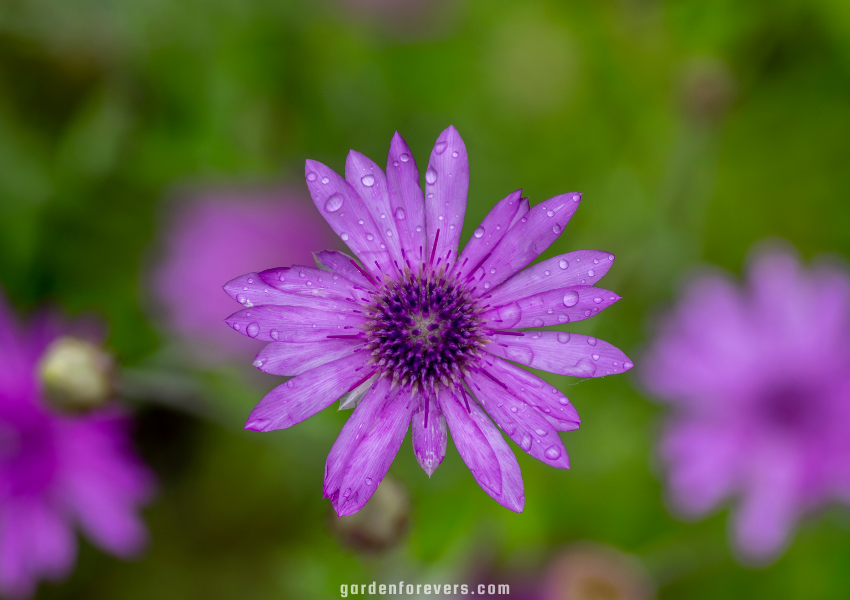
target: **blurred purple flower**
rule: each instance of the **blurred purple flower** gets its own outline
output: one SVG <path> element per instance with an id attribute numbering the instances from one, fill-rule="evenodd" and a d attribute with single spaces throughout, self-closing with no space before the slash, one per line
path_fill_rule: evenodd
<path id="1" fill-rule="evenodd" d="M 733 495 L 741 498 L 734 520 L 735 542 L 745 559 L 761 561 L 774 557 L 782 551 L 799 516 L 832 500 L 850 502 L 850 278 L 845 272 L 823 266 L 806 272 L 792 250 L 767 247 L 756 254 L 744 290 L 719 275 L 705 275 L 692 283 L 649 350 L 643 374 L 648 388 L 675 408 L 660 445 L 661 456 L 669 468 L 668 482 L 675 507 L 687 515 L 701 515 Z"/>
<path id="2" fill-rule="evenodd" d="M 286 262 L 308 262 L 312 260 L 312 250 L 332 243 L 331 232 L 312 207 L 301 203 L 298 195 L 287 191 L 273 192 L 222 192 L 206 194 L 177 207 L 165 239 L 163 256 L 155 270 L 153 278 L 154 292 L 170 329 L 192 344 L 194 356 L 217 361 L 229 357 L 244 357 L 257 352 L 257 344 L 250 339 L 234 343 L 233 336 L 221 328 L 221 320 L 231 312 L 231 301 L 221 293 L 221 283 L 231 277 L 234 272 L 245 272 L 258 266 L 270 266 Z"/>
<path id="3" fill-rule="evenodd" d="M 153 477 L 133 453 L 128 433 L 128 420 L 117 408 L 107 407 L 81 415 L 58 414 L 47 407 L 37 373 L 39 362 L 50 344 L 59 338 L 62 331 L 50 319 L 40 318 L 25 330 L 19 328 L 0 298 L 0 406 L 0 593 L 13 597 L 24 597 L 32 594 L 39 578 L 58 579 L 69 574 L 75 560 L 76 544 L 72 529 L 78 523 L 93 542 L 113 554 L 127 558 L 141 550 L 146 540 L 146 531 L 136 511 L 151 496 Z"/>
<path id="4" fill-rule="evenodd" d="M 485 492 L 512 511 L 524 509 L 524 489 L 517 459 L 487 414 L 526 452 L 550 465 L 568 469 L 570 459 L 557 432 L 578 429 L 579 417 L 565 396 L 544 381 L 504 359 L 556 373 L 584 378 L 628 371 L 633 366 L 620 350 L 596 338 L 559 331 L 517 331 L 525 328 L 558 325 L 591 317 L 620 298 L 613 293 L 593 286 L 613 265 L 613 254 L 583 250 L 557 256 L 522 270 L 556 240 L 579 205 L 579 193 L 562 194 L 532 208 L 517 190 L 498 203 L 480 225 L 458 258 L 458 247 L 466 205 L 469 176 L 467 150 L 457 131 L 451 126 L 438 137 L 425 174 L 427 197 L 419 186 L 419 172 L 405 141 L 396 133 L 390 147 L 386 172 L 359 152 L 349 152 L 344 179 L 323 164 L 307 160 L 306 182 L 320 212 L 361 261 L 361 265 L 341 252 L 321 252 L 315 257 L 320 269 L 300 266 L 250 273 L 229 282 L 224 289 L 246 308 L 226 319 L 228 324 L 243 335 L 270 343 L 258 355 L 254 365 L 267 373 L 294 377 L 268 394 L 253 411 L 245 427 L 260 431 L 288 428 L 322 410 L 342 396 L 341 408 L 357 405 L 327 459 L 324 491 L 341 517 L 362 509 L 383 479 L 412 421 L 414 453 L 430 477 L 445 456 L 448 425 L 462 457 Z"/>

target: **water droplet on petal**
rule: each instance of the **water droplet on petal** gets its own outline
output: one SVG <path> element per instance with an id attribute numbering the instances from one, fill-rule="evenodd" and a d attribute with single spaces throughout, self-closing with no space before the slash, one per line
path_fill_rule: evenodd
<path id="1" fill-rule="evenodd" d="M 437 142 L 435 146 L 435 150 L 436 154 L 440 155 L 445 151 L 447 147 L 447 143 L 445 142 Z"/>
<path id="2" fill-rule="evenodd" d="M 532 443 L 532 438 L 528 434 L 524 434 L 521 440 L 519 445 L 524 451 L 528 451 L 531 447 Z"/>
<path id="3" fill-rule="evenodd" d="M 595 274 L 594 270 L 589 270 L 588 272 L 588 276 L 591 277 L 593 277 Z"/>
<path id="4" fill-rule="evenodd" d="M 610 260 L 608 261 L 613 261 L 615 257 L 613 256 L 615 255 L 609 255 L 608 259 Z"/>
<path id="5" fill-rule="evenodd" d="M 253 362 L 253 366 L 254 366 L 257 368 L 261 368 L 263 365 L 264 364 L 262 360 L 258 359 Z"/>
<path id="6" fill-rule="evenodd" d="M 314 172 L 309 172 L 306 176 L 307 181 L 312 182 L 316 180 L 318 175 Z"/>
<path id="7" fill-rule="evenodd" d="M 501 307 L 497 310 L 499 318 L 501 319 L 500 327 L 507 329 L 514 327 L 521 319 L 521 309 L 517 303 L 513 303 L 506 306 Z"/>
<path id="8" fill-rule="evenodd" d="M 595 364 L 593 364 L 590 360 L 583 358 L 578 361 L 568 374 L 580 377 L 589 377 L 595 374 L 597 369 Z"/>
<path id="9" fill-rule="evenodd" d="M 518 411 L 517 407 L 511 407 L 511 412 L 515 413 L 519 412 Z"/>
<path id="10" fill-rule="evenodd" d="M 628 370 L 632 368 L 633 366 L 633 364 L 632 363 L 627 361 L 623 363 L 624 370 Z"/>
<path id="11" fill-rule="evenodd" d="M 334 212 L 338 210 L 343 206 L 344 200 L 342 195 L 337 193 L 330 196 L 327 201 L 325 205 L 325 212 Z"/>
<path id="12" fill-rule="evenodd" d="M 485 230 L 483 227 L 478 227 L 474 232 L 474 237 L 479 238 L 483 237 Z"/>
<path id="13" fill-rule="evenodd" d="M 455 158 L 457 158 L 459 155 L 457 151 L 453 151 L 452 153 L 452 157 Z"/>
<path id="14" fill-rule="evenodd" d="M 401 162 L 407 162 L 410 160 L 410 156 L 408 154 L 404 153 L 400 155 L 400 158 Z"/>
<path id="15" fill-rule="evenodd" d="M 559 267 L 562 269 L 567 269 L 569 265 L 568 261 L 564 259 L 561 259 L 559 262 Z"/>
<path id="16" fill-rule="evenodd" d="M 255 322 L 251 322 L 246 328 L 246 332 L 248 336 L 254 338 L 259 334 L 260 328 L 259 324 Z"/>
<path id="17" fill-rule="evenodd" d="M 233 327 L 234 330 L 239 331 L 241 329 L 239 324 L 238 323 L 234 323 L 232 327 Z"/>
<path id="18" fill-rule="evenodd" d="M 546 431 L 542 429 L 537 429 L 536 428 L 535 433 L 540 436 L 544 436 L 546 435 Z"/>
<path id="19" fill-rule="evenodd" d="M 395 214 L 395 218 L 398 220 L 405 220 L 406 216 L 405 211 L 401 208 L 400 207 L 396 209 Z"/>
<path id="20" fill-rule="evenodd" d="M 328 184 L 329 182 L 329 178 L 325 177 L 320 181 L 324 184 Z"/>
<path id="21" fill-rule="evenodd" d="M 594 337 L 588 337 L 587 339 L 587 343 L 592 346 L 595 346 L 597 343 L 597 339 Z"/>
<path id="22" fill-rule="evenodd" d="M 348 241 L 349 237 L 349 236 L 347 233 L 343 232 L 340 235 L 341 239 L 344 241 Z"/>
<path id="23" fill-rule="evenodd" d="M 593 360 L 599 360 L 599 355 L 597 354 L 593 354 L 592 356 Z"/>
<path id="24" fill-rule="evenodd" d="M 361 178 L 361 182 L 364 186 L 368 187 L 372 187 L 375 183 L 375 179 L 374 175 L 370 174 L 366 174 Z"/>
<path id="25" fill-rule="evenodd" d="M 273 329 L 270 332 L 270 337 L 274 340 L 278 340 L 279 338 L 279 333 L 277 330 Z"/>
<path id="26" fill-rule="evenodd" d="M 420 226 L 418 226 L 415 228 L 416 232 L 420 232 L 422 231 L 422 227 Z"/>
<path id="27" fill-rule="evenodd" d="M 238 294 L 237 297 L 237 301 L 241 304 L 245 304 L 249 301 L 248 300 L 247 296 L 243 294 Z"/>
<path id="28" fill-rule="evenodd" d="M 368 485 L 372 485 L 372 479 L 370 477 L 366 477 L 365 479 L 365 483 Z"/>
<path id="29" fill-rule="evenodd" d="M 563 313 L 562 313 L 558 315 L 558 319 L 559 323 L 566 323 L 570 320 L 568 315 Z"/>
<path id="30" fill-rule="evenodd" d="M 526 364 L 531 362 L 533 359 L 533 351 L 529 348 L 525 346 L 510 345 L 505 351 L 507 358 L 514 361 Z"/>
<path id="31" fill-rule="evenodd" d="M 597 298 L 594 298 L 594 303 L 598 304 L 602 303 L 603 299 L 599 297 L 595 297 Z"/>
<path id="32" fill-rule="evenodd" d="M 561 228 L 559 225 L 555 225 L 552 229 L 554 234 L 560 234 L 561 230 Z"/>
<path id="33" fill-rule="evenodd" d="M 554 211 L 550 210 L 548 211 L 547 212 L 547 216 L 552 217 L 555 215 Z"/>
<path id="34" fill-rule="evenodd" d="M 559 399 L 559 403 L 562 405 L 566 405 L 569 403 L 566 397 L 562 397 Z"/>
<path id="35" fill-rule="evenodd" d="M 544 320 L 540 318 L 536 318 L 535 320 L 534 318 L 532 325 L 536 327 L 540 327 L 544 326 Z"/>
<path id="36" fill-rule="evenodd" d="M 366 239 L 369 241 L 373 241 L 374 239 L 374 235 L 371 234 L 371 233 L 366 235 Z"/>
<path id="37" fill-rule="evenodd" d="M 568 307 L 573 307 L 578 303 L 579 299 L 579 294 L 574 291 L 569 291 L 564 295 L 563 300 L 564 305 Z"/>
<path id="38" fill-rule="evenodd" d="M 425 179 L 427 184 L 432 185 L 436 182 L 437 178 L 437 172 L 433 167 L 429 167 L 426 171 Z"/>
<path id="39" fill-rule="evenodd" d="M 553 460 L 557 460 L 561 456 L 561 452 L 559 448 L 555 446 L 551 446 L 545 450 L 544 454 L 548 459 Z"/>
<path id="40" fill-rule="evenodd" d="M 386 233 L 388 237 L 392 237 L 392 231 L 388 229 L 387 231 L 386 229 Z"/>
<path id="41" fill-rule="evenodd" d="M 571 337 L 569 332 L 558 332 L 557 337 L 558 342 L 565 344 L 569 342 Z"/>

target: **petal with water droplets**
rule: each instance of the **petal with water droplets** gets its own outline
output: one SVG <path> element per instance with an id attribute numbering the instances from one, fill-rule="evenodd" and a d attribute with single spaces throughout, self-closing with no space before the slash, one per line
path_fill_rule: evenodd
<path id="1" fill-rule="evenodd" d="M 462 281 L 479 267 L 484 259 L 493 249 L 509 230 L 511 223 L 521 206 L 520 202 L 521 190 L 517 190 L 497 203 L 476 229 L 464 248 L 458 261 L 460 277 Z"/>
<path id="2" fill-rule="evenodd" d="M 421 467 L 430 477 L 441 463 L 446 454 L 447 440 L 446 422 L 436 398 L 430 394 L 428 398 L 422 397 L 412 418 L 412 442 L 415 456 Z M 426 401 L 428 404 L 427 415 L 425 405 Z"/>
<path id="3" fill-rule="evenodd" d="M 324 341 L 297 343 L 275 342 L 266 345 L 257 355 L 253 365 L 265 373 L 281 376 L 296 376 L 329 362 L 337 360 L 353 354 L 363 347 L 364 341 L 360 339 L 328 339 Z"/>
<path id="4" fill-rule="evenodd" d="M 427 261 L 426 246 L 425 199 L 420 184 L 418 168 L 411 152 L 404 139 L 396 132 L 392 139 L 387 162 L 387 185 L 390 201 L 390 210 L 395 220 L 401 246 L 412 270 L 416 272 L 421 262 Z"/>
<path id="5" fill-rule="evenodd" d="M 597 314 L 620 299 L 618 295 L 605 289 L 586 286 L 557 289 L 538 293 L 516 301 L 520 309 L 521 319 L 510 328 L 522 328 L 552 326 L 587 319 Z M 492 321 L 491 327 L 500 328 L 501 317 L 498 307 L 481 314 L 484 321 Z"/>
<path id="6" fill-rule="evenodd" d="M 469 181 L 469 171 L 467 151 L 459 133 L 452 125 L 441 133 L 432 151 L 425 177 L 425 209 L 427 229 L 427 262 L 433 254 L 435 264 L 455 263 L 458 255 L 458 247 L 465 214 Z M 440 144 L 445 144 L 440 153 Z"/>

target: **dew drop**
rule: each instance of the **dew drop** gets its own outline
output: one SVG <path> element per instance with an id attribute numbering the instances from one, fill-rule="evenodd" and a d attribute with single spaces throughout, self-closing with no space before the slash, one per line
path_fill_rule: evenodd
<path id="1" fill-rule="evenodd" d="M 279 339 L 279 333 L 277 330 L 273 329 L 270 332 L 270 337 L 275 341 Z"/>
<path id="2" fill-rule="evenodd" d="M 337 193 L 330 196 L 327 201 L 325 205 L 325 212 L 335 212 L 340 209 L 343 205 L 344 201 L 342 195 Z"/>
<path id="3" fill-rule="evenodd" d="M 491 286 L 490 282 L 485 282 L 484 284 L 484 288 L 485 290 L 490 288 Z"/>
<path id="4" fill-rule="evenodd" d="M 589 359 L 584 358 L 578 361 L 571 370 L 570 368 L 566 374 L 579 377 L 589 377 L 594 375 L 597 369 L 595 364 L 593 364 Z"/>
<path id="5" fill-rule="evenodd" d="M 370 233 L 366 235 L 366 239 L 369 241 L 373 241 L 375 236 Z"/>
<path id="6" fill-rule="evenodd" d="M 559 323 L 566 323 L 570 320 L 568 315 L 563 313 L 562 313 L 558 315 L 558 319 Z"/>
<path id="7" fill-rule="evenodd" d="M 305 272 L 301 271 L 299 273 L 299 277 L 303 279 L 303 278 L 307 277 L 306 276 Z"/>
<path id="8" fill-rule="evenodd" d="M 395 218 L 398 220 L 405 220 L 406 216 L 406 215 L 403 209 L 399 207 L 399 208 L 396 209 L 395 214 Z"/>
<path id="9" fill-rule="evenodd" d="M 430 166 L 426 171 L 425 179 L 427 184 L 432 185 L 436 182 L 437 178 L 437 171 Z"/>
<path id="10" fill-rule="evenodd" d="M 561 230 L 561 228 L 559 225 L 555 225 L 552 229 L 554 234 L 560 234 Z"/>
<path id="11" fill-rule="evenodd" d="M 246 332 L 248 336 L 254 338 L 259 334 L 260 328 L 259 324 L 255 322 L 251 322 L 246 328 Z"/>
<path id="12" fill-rule="evenodd" d="M 623 363 L 624 370 L 628 370 L 632 368 L 634 366 L 630 361 L 629 363 L 628 361 Z"/>
<path id="13" fill-rule="evenodd" d="M 447 143 L 445 142 L 437 142 L 435 146 L 435 151 L 437 155 L 441 155 L 445 151 L 447 147 Z"/>
<path id="14" fill-rule="evenodd" d="M 394 167 L 398 167 L 399 166 L 399 162 L 397 161 L 393 161 L 393 165 Z"/>
<path id="15" fill-rule="evenodd" d="M 245 304 L 249 301 L 248 300 L 247 296 L 243 294 L 238 294 L 237 297 L 237 301 L 241 304 Z"/>
<path id="16" fill-rule="evenodd" d="M 569 265 L 568 261 L 564 259 L 561 259 L 559 262 L 559 267 L 562 269 L 567 269 Z"/>
<path id="17" fill-rule="evenodd" d="M 545 450 L 544 454 L 548 459 L 553 460 L 557 460 L 561 456 L 561 452 L 559 448 L 555 446 L 551 446 Z"/>
<path id="18" fill-rule="evenodd" d="M 554 216 L 554 211 L 550 210 L 548 211 L 547 212 L 547 216 L 552 217 Z"/>
<path id="19" fill-rule="evenodd" d="M 234 323 L 232 327 L 233 327 L 234 330 L 239 331 L 240 331 L 240 325 L 238 323 Z"/>
<path id="20" fill-rule="evenodd" d="M 400 158 L 401 162 L 407 162 L 410 160 L 410 156 L 408 154 L 404 153 L 400 155 Z"/>
<path id="21" fill-rule="evenodd" d="M 574 291 L 569 291 L 564 295 L 563 300 L 564 305 L 568 307 L 573 307 L 578 303 L 579 299 L 579 294 Z"/>
<path id="22" fill-rule="evenodd" d="M 535 433 L 540 436 L 544 436 L 546 435 L 546 431 L 542 429 L 537 429 L 536 428 Z"/>
<path id="23" fill-rule="evenodd" d="M 291 389 L 293 389 L 296 385 L 293 377 L 286 382 L 286 386 Z"/>
<path id="24" fill-rule="evenodd" d="M 566 397 L 562 397 L 558 399 L 560 404 L 565 406 L 569 403 Z"/>
<path id="25" fill-rule="evenodd" d="M 589 270 L 588 272 L 588 276 L 591 277 L 593 277 L 595 274 L 594 270 Z"/>
<path id="26" fill-rule="evenodd" d="M 328 184 L 329 182 L 329 178 L 325 177 L 320 181 L 324 184 Z"/>
<path id="27" fill-rule="evenodd" d="M 594 298 L 594 303 L 598 304 L 602 303 L 603 299 L 599 297 L 595 297 L 597 298 Z"/>
<path id="28" fill-rule="evenodd" d="M 550 275 L 550 271 L 549 270 L 545 270 L 547 271 L 544 271 L 544 275 L 546 276 Z"/>
<path id="29" fill-rule="evenodd" d="M 544 320 L 540 318 L 536 318 L 535 320 L 534 318 L 532 325 L 536 327 L 540 327 L 544 326 Z"/>
<path id="30" fill-rule="evenodd" d="M 521 440 L 519 445 L 524 451 L 528 451 L 531 447 L 532 443 L 532 438 L 528 434 L 524 434 Z"/>
<path id="31" fill-rule="evenodd" d="M 557 337 L 558 342 L 565 344 L 569 342 L 571 337 L 569 332 L 558 332 Z"/>
<path id="32" fill-rule="evenodd" d="M 615 257 L 613 256 L 615 255 L 609 255 L 608 259 L 610 260 L 608 261 L 613 261 Z"/>
<path id="33" fill-rule="evenodd" d="M 512 345 L 507 348 L 505 352 L 508 359 L 527 364 L 533 360 L 533 352 L 530 348 L 522 346 L 516 346 Z"/>
<path id="34" fill-rule="evenodd" d="M 515 326 L 521 320 L 521 309 L 517 303 L 513 303 L 506 306 L 500 307 L 497 312 L 499 317 L 501 320 L 500 327 L 509 329 Z"/>
<path id="35" fill-rule="evenodd" d="M 422 227 L 420 226 L 418 226 L 415 228 L 416 232 L 420 232 L 422 231 Z"/>
<path id="36" fill-rule="evenodd" d="M 483 237 L 485 230 L 483 227 L 478 227 L 474 232 L 474 237 L 479 238 Z"/>
<path id="37" fill-rule="evenodd" d="M 253 366 L 257 368 L 261 368 L 263 365 L 264 364 L 262 360 L 258 359 L 253 362 Z"/>
<path id="38" fill-rule="evenodd" d="M 347 233 L 343 232 L 340 235 L 341 239 L 344 241 L 348 241 L 349 237 L 349 236 Z"/>
<path id="39" fill-rule="evenodd" d="M 366 477 L 365 480 L 366 485 L 372 485 L 372 480 L 370 477 Z"/>
<path id="40" fill-rule="evenodd" d="M 597 354 L 593 354 L 592 356 L 593 360 L 599 360 L 599 355 Z"/>
<path id="41" fill-rule="evenodd" d="M 518 411 L 517 407 L 511 407 L 511 412 L 515 413 L 519 412 Z"/>
<path id="42" fill-rule="evenodd" d="M 306 176 L 307 181 L 312 182 L 316 180 L 318 175 L 314 172 L 309 172 Z"/>
<path id="43" fill-rule="evenodd" d="M 587 343 L 592 346 L 596 346 L 597 342 L 597 339 L 594 337 L 588 337 L 587 339 Z"/>
<path id="44" fill-rule="evenodd" d="M 361 178 L 361 182 L 364 186 L 368 187 L 372 187 L 375 183 L 375 179 L 374 175 L 370 174 L 366 174 Z"/>
<path id="45" fill-rule="evenodd" d="M 496 271 L 495 268 L 491 268 L 490 270 L 490 274 L 495 274 Z"/>
<path id="46" fill-rule="evenodd" d="M 386 229 L 386 233 L 388 237 L 392 237 L 392 231 L 388 229 L 387 231 Z"/>
<path id="47" fill-rule="evenodd" d="M 457 151 L 453 151 L 452 153 L 452 157 L 455 158 L 457 158 L 459 155 Z"/>
<path id="48" fill-rule="evenodd" d="M 589 310 L 585 310 L 584 313 L 585 317 L 589 317 L 591 315 L 591 311 Z"/>

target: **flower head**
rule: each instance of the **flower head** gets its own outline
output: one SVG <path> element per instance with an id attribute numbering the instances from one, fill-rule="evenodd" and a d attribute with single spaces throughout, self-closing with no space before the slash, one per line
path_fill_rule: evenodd
<path id="1" fill-rule="evenodd" d="M 355 513 L 366 503 L 384 477 L 412 421 L 414 451 L 421 466 L 430 476 L 445 456 L 448 426 L 462 457 L 485 492 L 511 510 L 521 511 L 525 501 L 518 462 L 491 418 L 526 452 L 550 465 L 566 469 L 570 463 L 558 432 L 578 429 L 579 417 L 564 394 L 510 361 L 556 373 L 586 377 L 624 372 L 633 366 L 620 350 L 596 338 L 559 331 L 522 331 L 589 318 L 620 298 L 593 285 L 608 271 L 615 257 L 605 252 L 579 251 L 555 257 L 522 270 L 557 238 L 579 205 L 580 193 L 562 194 L 532 208 L 517 190 L 495 205 L 458 256 L 469 181 L 467 151 L 457 131 L 451 126 L 439 136 L 425 173 L 425 194 L 419 186 L 419 170 L 404 140 L 397 133 L 391 143 L 386 174 L 371 160 L 354 150 L 348 155 L 344 179 L 319 162 L 307 160 L 305 177 L 316 207 L 360 262 L 340 252 L 321 252 L 316 255 L 317 268 L 299 266 L 249 273 L 226 284 L 226 292 L 246 307 L 226 320 L 235 331 L 270 343 L 258 355 L 254 365 L 268 373 L 293 377 L 269 393 L 252 412 L 246 428 L 267 431 L 289 427 L 324 409 L 342 396 L 341 407 L 357 406 L 330 452 L 326 466 L 324 491 L 340 515 Z"/>
<path id="2" fill-rule="evenodd" d="M 91 540 L 109 552 L 127 557 L 141 549 L 146 539 L 145 529 L 136 512 L 151 493 L 152 476 L 131 451 L 126 417 L 113 407 L 100 408 L 81 415 L 54 411 L 43 395 L 46 384 L 38 378 L 38 367 L 46 355 L 56 351 L 55 342 L 65 333 L 45 319 L 24 330 L 18 328 L 0 300 L 0 358 L 4 367 L 0 378 L 0 594 L 15 597 L 29 596 L 40 578 L 58 579 L 66 575 L 73 565 L 76 551 L 73 526 L 79 524 Z M 91 386 L 77 377 L 66 388 L 75 392 L 90 391 Z"/>
<path id="3" fill-rule="evenodd" d="M 171 217 L 161 258 L 153 274 L 152 288 L 170 330 L 179 334 L 183 340 L 192 341 L 194 353 L 215 361 L 229 356 L 242 357 L 256 353 L 257 344 L 248 340 L 234 344 L 233 335 L 220 330 L 220 321 L 230 312 L 231 302 L 217 292 L 222 282 L 237 272 L 278 264 L 278 260 L 296 262 L 310 260 L 312 249 L 331 243 L 331 235 L 326 225 L 310 206 L 301 202 L 298 194 L 285 191 L 251 192 L 220 192 L 201 194 L 180 205 Z"/>
<path id="4" fill-rule="evenodd" d="M 850 501 L 850 326 L 850 279 L 844 272 L 824 267 L 805 271 L 791 250 L 770 247 L 759 252 L 752 263 L 745 288 L 739 288 L 722 276 L 710 275 L 694 280 L 649 350 L 644 373 L 647 387 L 675 409 L 659 447 L 669 468 L 668 483 L 676 509 L 690 516 L 707 512 L 729 497 L 740 497 L 734 521 L 735 541 L 746 560 L 765 560 L 776 556 L 784 547 L 799 515 L 833 500 Z"/>

